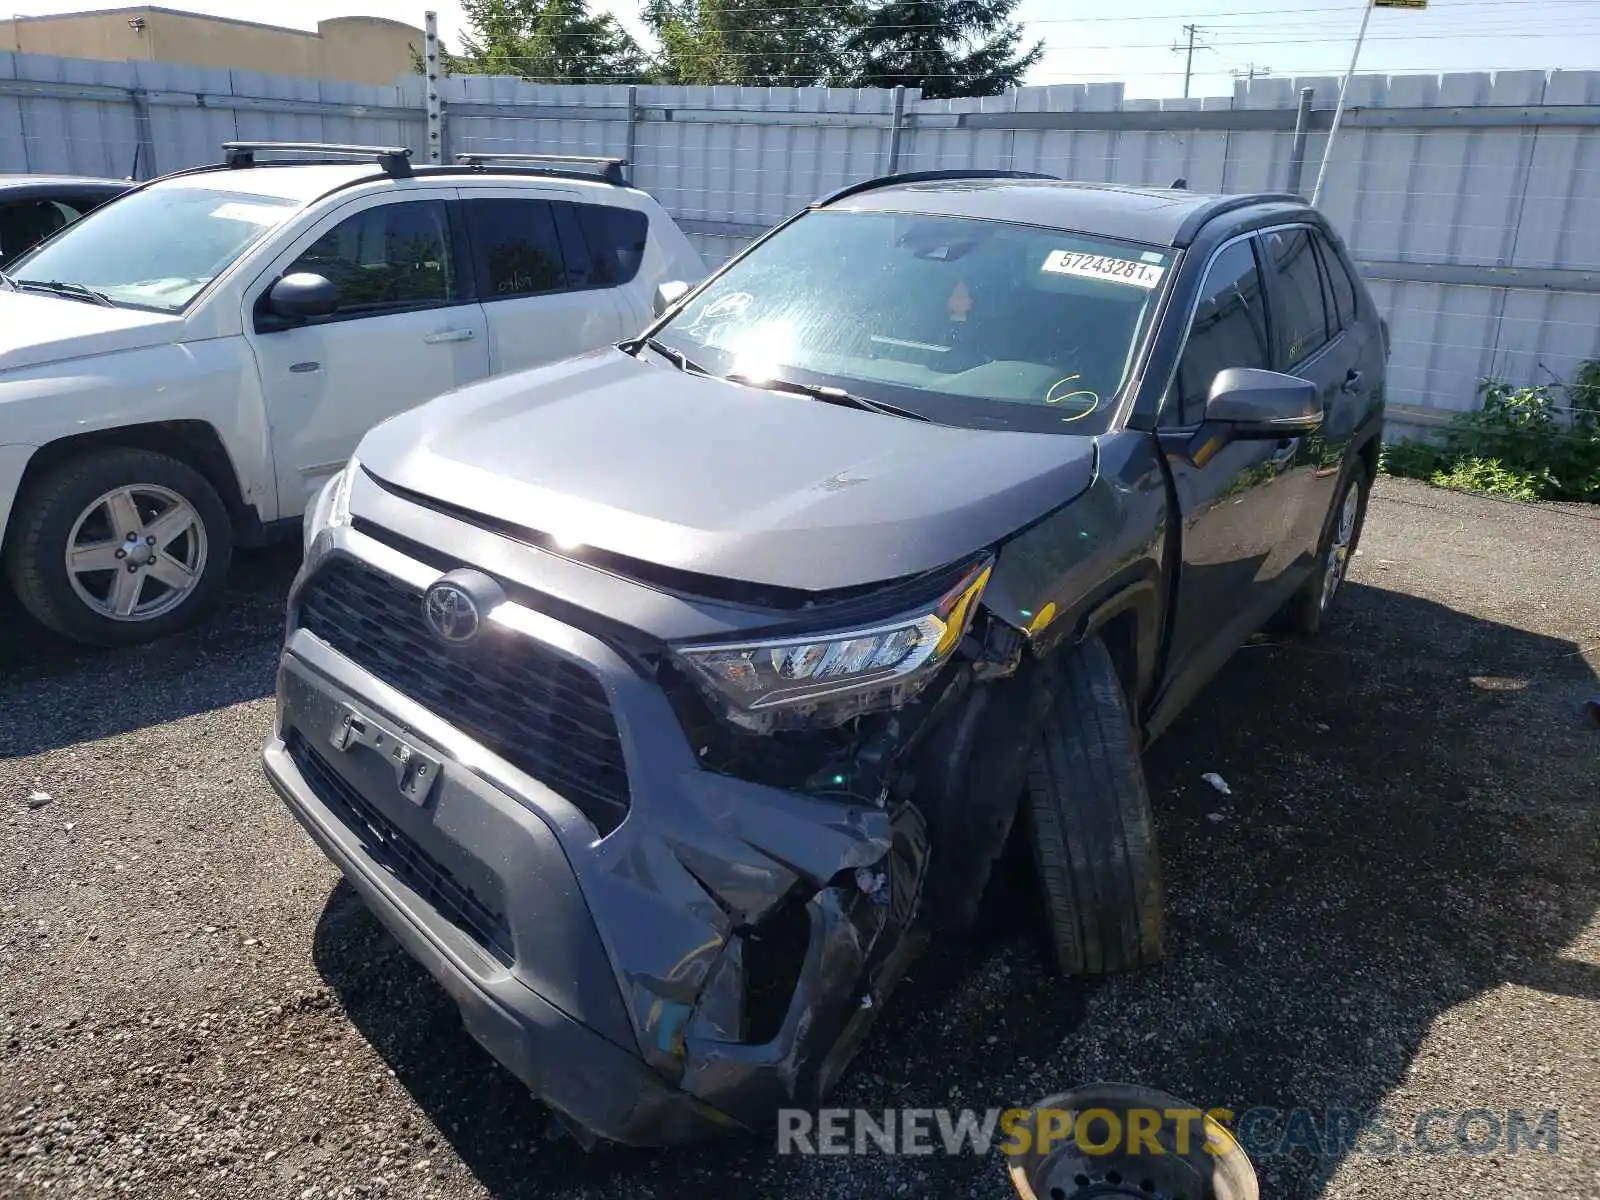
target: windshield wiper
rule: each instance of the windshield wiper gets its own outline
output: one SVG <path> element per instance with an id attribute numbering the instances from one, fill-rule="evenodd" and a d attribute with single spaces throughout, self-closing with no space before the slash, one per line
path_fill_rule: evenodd
<path id="1" fill-rule="evenodd" d="M 791 393 L 842 406 L 924 422 L 932 420 L 924 414 L 881 401 L 871 399 L 836 387 L 804 384 L 780 380 L 761 380 L 740 374 L 731 374 L 723 377 L 730 381 L 765 390 Z"/>
<path id="2" fill-rule="evenodd" d="M 107 307 L 118 307 L 115 303 L 104 293 L 80 284 L 55 280 L 47 281 L 25 279 L 12 281 L 15 286 L 21 289 L 40 289 L 56 295 L 66 296 Z"/>
<path id="3" fill-rule="evenodd" d="M 708 373 L 704 368 L 679 351 L 654 337 L 643 337 L 624 344 L 622 348 L 627 352 L 636 355 L 640 348 L 647 347 L 675 364 L 681 371 L 702 374 Z"/>

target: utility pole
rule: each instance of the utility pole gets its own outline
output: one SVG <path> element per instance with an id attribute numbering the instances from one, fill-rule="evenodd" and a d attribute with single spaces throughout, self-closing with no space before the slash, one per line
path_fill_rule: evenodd
<path id="1" fill-rule="evenodd" d="M 1235 68 L 1230 73 L 1236 78 L 1244 76 L 1249 84 L 1258 76 L 1265 77 L 1271 76 L 1273 70 L 1268 66 L 1257 67 L 1255 63 L 1248 63 L 1245 69 Z"/>
<path id="2" fill-rule="evenodd" d="M 1197 42 L 1197 38 L 1207 31 L 1194 24 L 1187 24 L 1181 27 L 1186 37 L 1186 43 L 1175 44 L 1172 48 L 1173 52 L 1185 54 L 1186 65 L 1185 72 L 1184 90 L 1183 94 L 1185 98 L 1189 98 L 1193 68 L 1193 60 L 1196 49 L 1209 49 L 1209 47 Z"/>

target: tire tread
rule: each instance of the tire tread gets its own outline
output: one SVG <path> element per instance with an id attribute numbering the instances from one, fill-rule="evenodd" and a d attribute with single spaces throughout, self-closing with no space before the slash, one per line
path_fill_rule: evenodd
<path id="1" fill-rule="evenodd" d="M 1059 966 L 1064 974 L 1102 974 L 1153 965 L 1163 954 L 1163 900 L 1155 833 L 1133 721 L 1126 696 L 1107 649 L 1096 639 L 1076 647 L 1060 667 L 1056 701 L 1031 764 L 1028 785 L 1028 804 L 1034 852 Z"/>

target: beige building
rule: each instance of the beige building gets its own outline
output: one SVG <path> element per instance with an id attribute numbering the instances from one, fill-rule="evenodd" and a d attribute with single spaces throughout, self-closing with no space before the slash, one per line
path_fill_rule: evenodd
<path id="1" fill-rule="evenodd" d="M 148 6 L 139 6 L 46 16 L 0 18 L 0 49 L 67 57 L 117 61 L 144 60 L 384 85 L 413 70 L 412 49 L 422 50 L 422 29 L 382 17 L 343 17 L 321 21 L 314 32 Z"/>

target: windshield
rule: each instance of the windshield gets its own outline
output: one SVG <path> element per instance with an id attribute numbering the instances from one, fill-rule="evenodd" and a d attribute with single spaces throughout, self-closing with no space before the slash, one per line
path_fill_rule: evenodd
<path id="1" fill-rule="evenodd" d="M 835 387 L 948 424 L 985 428 L 1092 434 L 1107 428 L 1173 263 L 1170 254 L 1151 247 L 1054 230 L 972 218 L 826 210 L 807 214 L 728 269 L 657 333 L 658 340 L 714 374 Z"/>
<path id="2" fill-rule="evenodd" d="M 56 238 L 18 260 L 8 273 L 19 285 L 61 283 L 91 289 L 115 304 L 166 312 L 179 312 L 209 283 L 263 235 L 280 224 L 300 206 L 297 200 L 197 187 L 154 187 L 120 197 L 64 229 Z"/>

